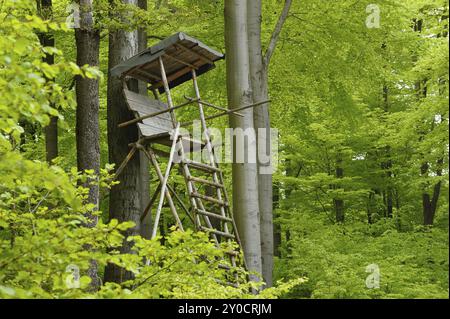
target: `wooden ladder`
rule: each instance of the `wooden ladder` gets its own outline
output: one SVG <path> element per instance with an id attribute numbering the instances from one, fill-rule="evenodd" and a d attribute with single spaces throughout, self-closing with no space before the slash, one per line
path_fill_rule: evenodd
<path id="1" fill-rule="evenodd" d="M 170 196 L 167 196 L 167 184 L 175 153 L 177 153 L 180 160 L 181 173 L 184 177 L 191 209 L 189 214 L 192 217 L 196 231 L 207 232 L 218 248 L 221 248 L 223 243 L 228 244 L 226 252 L 232 267 L 241 266 L 247 267 L 241 252 L 241 244 L 231 210 L 230 205 L 223 178 L 223 174 L 219 166 L 210 138 L 197 82 L 196 70 L 191 71 L 200 116 L 201 124 L 204 135 L 204 147 L 208 155 L 207 163 L 193 161 L 188 158 L 183 145 L 183 138 L 179 133 L 180 123 L 176 121 L 173 111 L 173 103 L 162 59 L 160 58 L 161 73 L 172 120 L 174 127 L 172 138 L 172 145 L 165 177 L 160 172 L 161 190 L 161 196 L 156 215 L 155 226 L 153 230 L 153 238 L 155 235 L 165 193 L 170 205 Z M 182 230 L 182 225 L 177 213 L 172 209 L 178 225 Z M 224 264 L 222 268 L 228 269 L 230 267 Z M 209 194 L 205 194 L 205 190 L 211 190 Z"/>
<path id="2" fill-rule="evenodd" d="M 210 139 L 207 133 L 205 135 L 206 144 L 205 146 L 209 156 L 209 163 L 204 163 L 198 162 L 188 159 L 182 147 L 178 147 L 180 159 L 181 171 L 184 177 L 187 188 L 187 192 L 191 206 L 191 211 L 194 221 L 196 230 L 208 233 L 218 248 L 222 243 L 227 242 L 234 242 L 238 245 L 237 249 L 227 249 L 225 253 L 229 256 L 232 267 L 244 263 L 238 260 L 240 253 L 240 242 L 235 223 L 232 214 L 226 189 L 223 178 L 223 174 L 216 160 Z"/>

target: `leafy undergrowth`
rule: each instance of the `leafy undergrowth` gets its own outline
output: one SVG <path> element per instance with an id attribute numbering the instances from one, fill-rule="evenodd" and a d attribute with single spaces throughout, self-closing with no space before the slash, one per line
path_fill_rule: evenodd
<path id="1" fill-rule="evenodd" d="M 448 229 L 436 227 L 431 229 L 420 227 L 408 232 L 398 232 L 392 220 L 382 220 L 372 225 L 357 223 L 349 225 L 332 225 L 324 218 L 307 213 L 290 212 L 296 223 L 290 222 L 290 241 L 282 247 L 283 258 L 276 261 L 276 278 L 288 278 L 298 276 L 308 277 L 308 282 L 294 289 L 283 297 L 290 298 L 448 298 L 448 265 L 449 261 L 448 248 Z M 379 267 L 379 288 L 369 289 L 366 285 L 366 279 L 374 274 L 373 267 Z M 365 269 L 372 264 L 372 270 Z"/>

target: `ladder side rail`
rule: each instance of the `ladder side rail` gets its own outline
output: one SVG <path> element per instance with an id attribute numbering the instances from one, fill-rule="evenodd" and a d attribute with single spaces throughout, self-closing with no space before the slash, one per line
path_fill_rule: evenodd
<path id="1" fill-rule="evenodd" d="M 208 129 L 206 122 L 203 108 L 202 103 L 198 103 L 202 127 L 203 128 L 206 142 L 207 152 L 208 150 L 210 164 L 216 169 L 216 160 L 213 154 L 213 151 L 209 134 Z M 194 69 L 191 69 L 193 82 L 197 101 L 201 100 L 197 79 L 196 73 Z M 221 190 L 217 187 L 216 191 L 219 201 L 222 201 L 222 197 Z M 215 171 L 213 174 L 213 180 L 215 183 L 219 183 L 219 180 Z M 224 207 L 220 206 L 221 215 L 224 217 L 227 217 Z M 224 223 L 224 231 L 229 234 L 229 230 L 227 224 L 227 223 Z"/>
<path id="2" fill-rule="evenodd" d="M 201 230 L 202 226 L 200 217 L 198 213 L 195 212 L 198 210 L 206 210 L 201 199 L 202 198 L 197 198 L 192 196 L 191 194 L 196 193 L 197 189 L 194 184 L 189 178 L 191 174 L 187 163 L 182 160 L 181 162 L 183 175 L 185 179 L 186 183 L 188 187 L 189 198 L 190 198 L 193 205 L 195 217 L 196 223 L 197 221 L 196 228 L 197 230 Z M 212 228 L 212 225 L 208 216 L 202 216 L 208 226 L 208 227 Z M 216 234 L 211 234 L 216 246 L 220 245 Z M 185 155 L 182 147 L 180 150 L 182 159 L 183 159 Z"/>
<path id="3" fill-rule="evenodd" d="M 154 167 L 160 181 L 161 182 L 163 181 L 164 177 L 162 174 L 161 170 L 158 163 L 155 155 L 151 149 L 150 147 L 148 150 L 142 147 L 142 150 L 146 156 L 150 159 L 151 162 Z M 177 223 L 181 230 L 183 230 L 183 227 L 180 219 L 178 215 L 172 198 L 168 189 L 164 189 L 166 190 L 164 192 L 166 197 L 169 204 L 170 209 Z"/>
<path id="4" fill-rule="evenodd" d="M 164 89 L 167 97 L 167 101 L 169 109 L 174 107 L 173 102 L 168 82 L 167 76 L 165 70 L 164 63 L 162 57 L 158 57 L 160 68 L 162 79 Z M 176 125 L 176 118 L 174 113 L 172 109 L 170 112 L 174 126 Z M 185 157 L 182 142 L 180 142 L 180 150 L 183 158 Z M 204 208 L 200 200 L 196 203 L 204 210 Z M 184 170 L 188 175 L 186 176 L 190 176 L 189 170 L 186 166 L 187 170 L 185 168 Z M 210 224 L 209 218 L 206 216 L 204 216 L 205 221 Z M 192 187 L 191 187 L 193 191 L 195 191 L 194 186 L 195 185 L 191 184 Z M 218 242 L 216 237 L 214 234 L 214 238 L 216 242 Z M 199 223 L 199 218 L 198 221 Z"/>
<path id="5" fill-rule="evenodd" d="M 216 162 L 216 158 L 214 154 L 209 134 L 202 103 L 198 102 L 199 111 L 200 115 L 201 122 L 205 137 L 207 150 L 209 155 L 209 160 L 212 167 L 217 168 Z M 201 102 L 201 97 L 198 85 L 195 69 L 191 70 L 194 88 L 197 100 Z M 227 222 L 223 222 L 223 229 L 225 234 L 231 234 Z M 227 217 L 226 208 L 222 205 L 220 205 L 220 213 L 222 217 Z M 223 201 L 222 196 L 222 192 L 220 188 L 216 188 L 217 197 L 219 201 Z M 212 176 L 215 183 L 220 183 L 217 172 L 213 172 Z M 236 261 L 234 256 L 230 256 L 230 260 L 233 266 L 236 266 Z M 237 230 L 233 223 L 234 233 L 237 234 Z M 228 242 L 233 239 L 228 238 Z M 226 199 L 225 203 L 229 204 Z M 234 238 L 237 239 L 236 235 Z M 226 193 L 226 190 L 223 191 Z"/>

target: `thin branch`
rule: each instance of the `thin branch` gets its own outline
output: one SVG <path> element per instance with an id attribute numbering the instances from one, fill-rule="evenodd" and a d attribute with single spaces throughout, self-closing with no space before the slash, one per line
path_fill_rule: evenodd
<path id="1" fill-rule="evenodd" d="M 34 208 L 34 209 L 29 212 L 33 214 L 34 214 L 45 199 L 49 196 L 50 192 L 49 190 L 40 200 Z"/>
<path id="2" fill-rule="evenodd" d="M 177 262 L 178 262 L 180 258 L 176 258 L 176 259 L 171 262 L 171 263 L 167 265 L 155 272 L 151 274 L 139 283 L 134 286 L 133 285 L 133 289 L 135 289 L 143 285 L 144 284 L 153 277 L 157 275 L 163 271 L 167 270 L 168 269 L 172 266 Z"/>
<path id="3" fill-rule="evenodd" d="M 284 24 L 288 16 L 289 11 L 292 3 L 292 0 L 285 0 L 284 6 L 273 32 L 270 40 L 269 45 L 264 56 L 264 62 L 265 66 L 268 66 L 270 62 L 272 56 L 277 44 L 278 40 L 280 34 Z"/>

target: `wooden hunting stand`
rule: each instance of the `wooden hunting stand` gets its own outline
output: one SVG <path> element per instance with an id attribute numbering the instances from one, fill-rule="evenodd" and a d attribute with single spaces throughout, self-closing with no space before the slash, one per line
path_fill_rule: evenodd
<path id="1" fill-rule="evenodd" d="M 201 99 L 196 77 L 216 67 L 214 61 L 224 59 L 224 55 L 208 47 L 199 41 L 183 33 L 177 33 L 111 69 L 111 75 L 120 77 L 123 82 L 123 93 L 129 108 L 135 115 L 135 119 L 120 124 L 119 128 L 137 123 L 140 135 L 139 140 L 130 145 L 131 150 L 116 171 L 116 175 L 120 174 L 137 150 L 144 152 L 154 168 L 160 183 L 142 214 L 141 221 L 148 214 L 159 195 L 152 232 L 152 238 L 156 236 L 164 200 L 165 199 L 179 229 L 185 230 L 173 198 L 192 222 L 195 230 L 207 232 L 218 247 L 223 243 L 230 242 L 238 243 L 238 248 L 226 250 L 232 266 L 245 265 L 245 260 L 240 258 L 240 242 L 224 183 L 222 171 L 219 167 L 210 138 L 206 120 L 230 114 L 241 116 L 237 111 L 256 106 L 262 102 L 232 110 L 216 106 Z M 180 134 L 180 127 L 192 124 L 177 122 L 174 110 L 197 103 L 203 134 L 203 141 L 194 140 L 191 136 Z M 168 181 L 171 169 L 175 165 L 174 158 L 176 154 L 180 159 L 180 171 L 185 181 L 189 203 L 185 204 Z M 179 105 L 174 105 L 170 90 L 191 79 L 197 96 L 193 98 L 185 97 L 187 101 Z M 127 82 L 131 78 L 146 82 L 155 99 L 128 90 Z M 195 162 L 187 158 L 188 153 L 202 151 L 208 152 L 208 163 Z M 205 117 L 203 105 L 222 111 L 216 115 Z M 168 159 L 166 171 L 162 172 L 158 159 Z M 166 93 L 167 104 L 160 101 L 158 93 Z M 161 150 L 161 146 L 170 146 L 170 152 Z"/>

